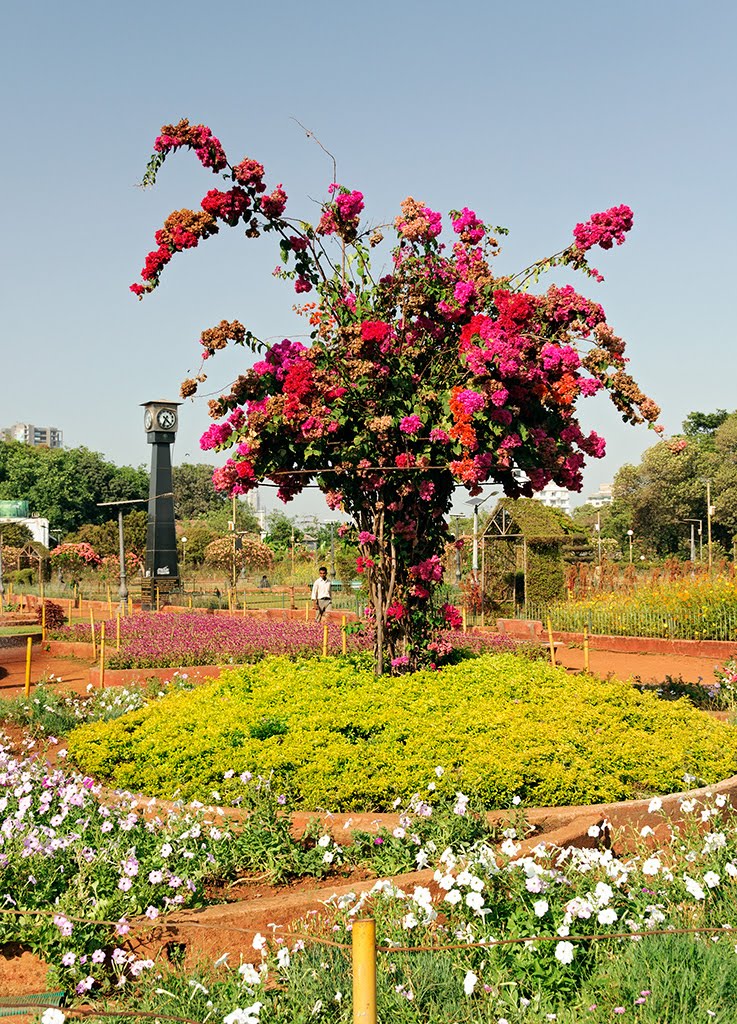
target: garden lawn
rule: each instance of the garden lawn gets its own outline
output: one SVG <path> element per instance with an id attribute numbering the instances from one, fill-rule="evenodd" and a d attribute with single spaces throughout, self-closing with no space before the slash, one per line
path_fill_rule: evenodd
<path id="1" fill-rule="evenodd" d="M 269 773 L 300 807 L 318 810 L 389 810 L 396 797 L 425 788 L 437 765 L 446 770 L 437 788 L 474 794 L 489 808 L 508 806 L 516 794 L 528 805 L 565 805 L 623 800 L 684 789 L 684 775 L 708 785 L 737 772 L 737 729 L 711 719 L 682 700 L 670 704 L 621 682 L 570 676 L 563 670 L 507 654 L 474 658 L 436 672 L 378 678 L 340 659 L 292 660 L 274 657 L 224 674 L 219 680 L 186 693 L 173 693 L 114 722 L 88 724 L 69 734 L 69 757 L 86 772 L 121 787 L 165 797 L 232 800 L 240 772 Z"/>

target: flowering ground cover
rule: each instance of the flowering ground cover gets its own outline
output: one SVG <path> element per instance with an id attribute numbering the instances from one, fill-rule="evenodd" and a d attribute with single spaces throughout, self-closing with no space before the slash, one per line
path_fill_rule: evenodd
<path id="1" fill-rule="evenodd" d="M 322 656 L 324 625 L 314 622 L 200 614 L 162 615 L 151 613 L 121 619 L 120 627 L 121 645 L 119 651 L 109 645 L 106 663 L 109 668 L 161 668 L 230 663 L 243 664 L 258 661 L 269 653 L 294 657 Z M 436 641 L 436 657 L 446 658 L 455 654 L 527 650 L 531 657 L 539 656 L 540 649 L 501 635 L 481 636 L 449 632 L 439 636 Z M 356 628 L 352 623 L 347 630 L 346 645 L 349 655 L 373 650 L 374 637 L 370 626 Z M 75 642 L 91 642 L 92 625 L 84 623 L 59 629 L 49 634 L 50 638 Z M 328 654 L 339 655 L 342 649 L 342 628 L 338 623 L 328 623 Z M 105 626 L 108 643 L 115 637 L 115 621 L 108 621 Z M 100 640 L 101 622 L 95 625 L 95 637 Z"/>
<path id="2" fill-rule="evenodd" d="M 439 852 L 434 887 L 412 886 L 404 890 L 387 881 L 378 882 L 370 894 L 336 899 L 325 932 L 332 942 L 349 943 L 354 919 L 371 914 L 377 921 L 377 942 L 389 950 L 378 955 L 378 1019 L 407 1024 L 526 1024 L 628 1021 L 643 1024 L 694 1024 L 699 1021 L 734 1021 L 737 961 L 732 924 L 736 917 L 737 835 L 734 815 L 724 795 L 697 805 L 695 800 L 682 801 L 683 824 L 665 829 L 671 835 L 663 849 L 646 849 L 645 838 L 653 828 L 645 825 L 641 851 L 625 860 L 608 850 L 559 849 L 541 843 L 530 856 L 520 857 L 514 828 L 499 849 L 481 843 L 464 857 L 449 847 Z M 166 972 L 155 983 L 149 978 L 136 994 L 135 1008 L 221 1020 L 228 1024 L 267 1024 L 314 1019 L 342 1024 L 351 1020 L 349 950 L 305 940 L 255 939 L 256 966 L 223 963 L 188 977 Z M 648 935 L 660 929 L 725 928 L 721 934 Z M 651 805 L 652 826 L 664 823 L 656 799 Z M 493 942 L 539 936 L 547 939 L 496 946 Z M 618 941 L 606 937 L 620 934 L 645 933 Z M 408 945 L 435 951 L 403 952 Z M 600 942 L 584 941 L 594 934 L 605 936 Z"/>
<path id="3" fill-rule="evenodd" d="M 485 807 L 505 807 L 516 794 L 528 805 L 573 804 L 620 800 L 680 789 L 684 772 L 707 784 L 737 773 L 737 728 L 712 720 L 685 701 L 669 703 L 620 682 L 570 676 L 563 670 L 507 654 L 476 657 L 434 672 L 426 670 L 400 678 L 379 678 L 344 659 L 300 660 L 273 658 L 229 672 L 189 693 L 173 693 L 117 721 L 85 725 L 69 734 L 69 754 L 84 771 L 121 787 L 169 797 L 176 793 L 188 798 L 209 799 L 213 789 L 229 800 L 233 776 L 245 771 L 271 774 L 299 806 L 314 810 L 389 810 L 396 798 L 418 789 L 438 763 L 449 769 L 441 786 L 474 794 Z"/>
<path id="4" fill-rule="evenodd" d="M 595 633 L 607 635 L 628 635 L 699 640 L 737 640 L 737 582 L 727 576 L 657 583 L 639 587 L 629 594 L 613 593 L 594 595 L 584 600 L 558 603 L 544 609 L 536 609 L 535 614 L 550 615 L 555 630 L 580 632 L 586 627 Z"/>
<path id="5" fill-rule="evenodd" d="M 352 1019 L 350 945 L 354 920 L 374 916 L 379 946 L 377 987 L 379 1019 L 405 1024 L 528 1024 L 628 1021 L 640 1024 L 694 1024 L 699 1021 L 733 1024 L 737 983 L 737 959 L 733 926 L 737 913 L 737 820 L 726 795 L 713 795 L 702 801 L 682 799 L 678 823 L 666 819 L 656 798 L 634 851 L 625 857 L 609 849 L 561 849 L 541 842 L 528 856 L 520 856 L 519 829 L 510 824 L 500 844 L 482 840 L 463 850 L 451 843 L 442 849 L 429 841 L 415 848 L 434 865 L 434 885 L 398 887 L 389 880 L 378 881 L 370 892 L 329 899 L 324 920 L 301 926 L 301 936 L 286 937 L 278 930 L 254 937 L 252 963 L 236 963 L 225 956 L 191 971 L 135 958 L 121 936 L 111 942 L 71 921 L 67 906 L 48 924 L 49 958 L 87 1006 L 143 1012 L 227 1024 L 289 1024 L 314 1020 L 332 1024 L 347 1024 Z M 107 837 L 122 835 L 109 874 L 126 886 L 116 897 L 123 905 L 152 900 L 147 913 L 154 915 L 157 886 L 172 903 L 170 879 L 175 870 L 188 880 L 196 876 L 197 858 L 182 859 L 197 850 L 217 851 L 224 840 L 212 837 L 213 827 L 181 822 L 166 837 L 157 824 L 137 832 L 128 815 L 115 813 Z M 3 842 L 16 844 L 33 831 L 28 820 L 37 813 L 37 793 L 28 794 L 34 808 L 18 820 L 17 784 L 28 765 L 5 765 L 0 780 L 8 793 L 8 819 L 17 823 Z M 66 779 L 68 800 L 54 810 L 67 812 L 66 825 L 56 825 L 59 835 L 68 835 L 76 817 L 89 816 L 95 790 Z M 34 850 L 21 868 L 36 871 L 41 856 Z M 666 838 L 661 846 L 652 845 L 655 828 Z M 112 983 L 115 989 L 108 1001 L 99 997 Z M 708 929 L 702 934 L 678 934 L 683 929 Z M 47 1024 L 63 1024 L 62 1017 L 47 1016 Z M 61 842 L 53 857 L 67 857 Z"/>
<path id="6" fill-rule="evenodd" d="M 272 620 L 259 618 L 197 614 L 163 615 L 151 613 L 133 616 L 120 620 L 121 646 L 119 651 L 108 648 L 107 665 L 111 668 L 145 668 L 255 662 L 270 653 L 304 657 L 321 654 L 323 647 L 323 624 L 293 620 Z M 88 623 L 57 630 L 53 635 L 54 639 L 91 642 L 91 627 Z M 350 632 L 347 637 L 347 649 L 352 653 L 370 649 L 373 641 L 361 632 Z M 328 623 L 328 651 L 332 654 L 340 654 L 342 641 L 340 624 Z M 115 637 L 115 621 L 105 623 L 108 642 Z M 96 635 L 99 641 L 100 624 L 96 624 Z"/>

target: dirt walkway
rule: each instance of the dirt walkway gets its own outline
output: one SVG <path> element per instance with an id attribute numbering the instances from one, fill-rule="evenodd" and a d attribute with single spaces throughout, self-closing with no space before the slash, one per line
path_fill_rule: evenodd
<path id="1" fill-rule="evenodd" d="M 644 683 L 663 682 L 667 676 L 689 682 L 710 685 L 714 682 L 715 658 L 647 654 L 637 655 L 598 651 L 590 651 L 590 671 L 604 679 L 610 676 L 625 680 L 638 677 Z M 52 675 L 61 680 L 61 688 L 84 694 L 89 683 L 88 665 L 82 661 L 47 656 L 34 645 L 32 663 L 31 680 L 33 685 L 42 679 L 49 679 Z M 25 647 L 0 649 L 0 699 L 15 697 L 23 693 L 25 681 Z M 562 646 L 556 652 L 557 663 L 571 670 L 583 671 L 584 653 L 581 648 Z"/>
<path id="2" fill-rule="evenodd" d="M 89 681 L 88 666 L 84 662 L 74 659 L 51 658 L 34 645 L 32 650 L 31 677 L 32 686 L 43 679 L 50 680 L 51 675 L 60 680 L 64 689 L 84 694 Z M 0 699 L 7 699 L 23 694 L 25 683 L 26 652 L 25 647 L 0 648 Z"/>
<path id="3" fill-rule="evenodd" d="M 716 663 L 715 658 L 678 656 L 667 654 L 647 654 L 637 655 L 600 651 L 590 651 L 590 672 L 602 678 L 610 676 L 625 680 L 638 677 L 644 683 L 663 682 L 667 676 L 677 679 L 682 678 L 685 682 L 712 685 L 715 680 L 714 671 Z M 581 648 L 559 647 L 556 653 L 558 663 L 570 669 L 582 671 L 584 664 L 584 653 Z"/>

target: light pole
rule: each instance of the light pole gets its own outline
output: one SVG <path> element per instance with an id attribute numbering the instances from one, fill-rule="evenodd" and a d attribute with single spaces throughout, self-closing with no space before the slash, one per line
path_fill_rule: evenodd
<path id="1" fill-rule="evenodd" d="M 708 562 L 709 573 L 711 572 L 713 559 L 712 544 L 712 517 L 713 511 L 711 501 L 711 478 L 701 478 L 701 482 L 706 485 L 707 507 L 707 540 Z"/>
<path id="2" fill-rule="evenodd" d="M 462 576 L 462 568 L 461 551 L 458 543 L 460 539 L 458 535 L 458 528 L 459 524 L 457 524 L 454 532 L 456 545 L 456 568 L 455 570 L 456 584 L 460 583 Z M 466 518 L 461 514 L 451 514 L 450 519 L 460 520 Z"/>
<path id="3" fill-rule="evenodd" d="M 701 549 L 702 545 L 703 523 L 702 519 L 696 518 L 687 518 L 682 521 L 690 524 L 690 559 L 693 565 L 696 560 L 695 531 L 695 524 L 699 523 L 699 531 L 700 556 L 699 560 L 702 561 L 702 553 Z"/>
<path id="4" fill-rule="evenodd" d="M 485 497 L 477 497 L 470 499 L 466 504 L 473 506 L 473 546 L 472 567 L 474 582 L 478 584 L 478 571 L 479 567 L 478 556 L 479 513 L 479 506 L 496 495 L 498 491 L 492 491 Z"/>
<path id="5" fill-rule="evenodd" d="M 598 564 L 601 569 L 602 561 L 602 553 L 601 530 L 600 512 L 597 511 L 597 520 L 594 527 L 596 531 L 597 535 L 598 559 Z"/>
<path id="6" fill-rule="evenodd" d="M 187 537 L 182 535 L 181 540 L 183 552 L 182 561 L 182 572 L 184 573 L 186 566 L 186 551 Z"/>
<path id="7" fill-rule="evenodd" d="M 119 596 L 120 600 L 119 611 L 122 618 L 127 614 L 127 601 L 129 593 L 127 583 L 123 523 L 123 506 L 141 504 L 146 504 L 150 499 L 136 499 L 98 503 L 98 507 L 118 507 L 118 523 L 119 557 L 120 566 L 119 571 Z M 173 497 L 172 491 L 159 495 L 154 495 L 154 498 L 166 498 Z"/>
<path id="8" fill-rule="evenodd" d="M 627 532 L 629 543 L 629 561 L 631 565 L 633 561 L 633 530 L 629 529 Z"/>

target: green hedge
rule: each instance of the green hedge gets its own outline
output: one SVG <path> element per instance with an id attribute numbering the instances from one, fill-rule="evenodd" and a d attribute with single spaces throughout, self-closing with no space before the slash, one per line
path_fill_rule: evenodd
<path id="1" fill-rule="evenodd" d="M 438 671 L 381 679 L 336 660 L 294 662 L 278 657 L 229 672 L 192 692 L 173 693 L 114 722 L 89 724 L 69 736 L 69 756 L 86 772 L 118 786 L 160 796 L 211 799 L 214 790 L 226 801 L 237 798 L 239 772 L 273 773 L 281 786 L 306 808 L 337 810 L 388 810 L 395 798 L 425 788 L 437 765 L 447 770 L 437 786 L 478 794 L 488 807 L 507 806 L 515 793 L 528 805 L 571 804 L 628 799 L 682 789 L 685 772 L 708 784 L 737 772 L 737 729 L 711 719 L 684 701 L 668 703 L 623 683 L 567 674 L 564 670 L 509 655 L 484 656 Z"/>

